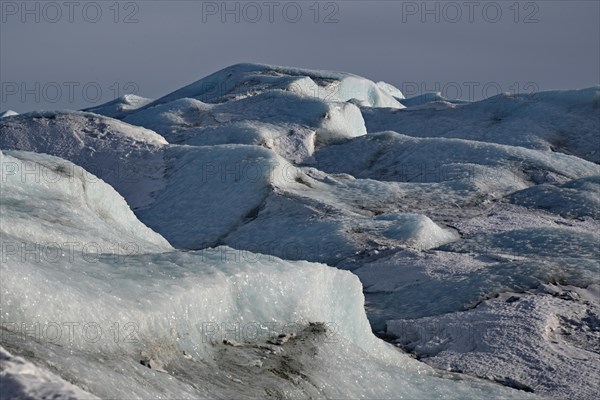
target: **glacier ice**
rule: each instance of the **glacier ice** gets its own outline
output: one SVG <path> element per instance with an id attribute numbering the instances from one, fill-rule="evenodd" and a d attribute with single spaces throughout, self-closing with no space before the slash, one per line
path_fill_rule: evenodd
<path id="1" fill-rule="evenodd" d="M 600 364 L 595 347 L 599 253 L 597 130 L 598 88 L 524 95 L 503 95 L 477 102 L 450 101 L 435 93 L 406 99 L 398 88 L 350 74 L 254 64 L 236 64 L 154 101 L 131 95 L 83 111 L 37 112 L 1 118 L 0 126 L 2 281 L 1 374 L 21 386 L 18 393 L 37 393 L 41 381 L 53 396 L 117 398 L 474 398 L 527 398 L 531 390 L 544 396 L 593 398 L 595 387 L 583 374 L 574 377 L 577 357 L 585 357 L 584 370 L 594 371 Z M 482 326 L 491 329 L 486 337 L 456 336 L 453 327 Z M 67 381 L 86 392 L 74 394 Z M 507 326 L 507 335 L 495 334 Z"/>

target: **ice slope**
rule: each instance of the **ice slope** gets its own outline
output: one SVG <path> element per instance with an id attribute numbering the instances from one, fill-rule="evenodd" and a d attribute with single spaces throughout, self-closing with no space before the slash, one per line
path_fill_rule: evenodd
<path id="1" fill-rule="evenodd" d="M 72 252 L 88 252 L 92 259 L 96 253 L 118 254 L 131 254 L 168 251 L 172 249 L 166 240 L 139 222 L 123 198 L 110 186 L 92 174 L 69 162 L 56 157 L 26 152 L 10 151 L 0 151 L 0 162 L 2 169 L 0 200 L 3 250 L 16 257 L 25 255 L 19 247 L 20 242 L 36 243 L 32 256 L 37 259 L 43 256 L 54 259 L 72 256 Z"/>
<path id="2" fill-rule="evenodd" d="M 88 171 L 106 181 L 124 196 L 133 208 L 141 207 L 152 201 L 150 194 L 161 187 L 164 168 L 160 149 L 168 143 L 163 137 L 150 130 L 127 124 L 117 120 L 90 113 L 67 111 L 63 112 L 34 112 L 0 121 L 0 148 L 6 150 L 20 150 L 51 154 L 68 160 L 83 167 Z"/>
<path id="3" fill-rule="evenodd" d="M 113 118 L 121 118 L 131 111 L 136 110 L 152 102 L 154 100 L 131 94 L 127 94 L 117 98 L 116 99 L 100 105 L 84 109 L 83 111 L 102 115 Z"/>
<path id="4" fill-rule="evenodd" d="M 600 388 L 600 380 L 597 375 L 597 369 L 600 364 L 599 346 L 600 336 L 599 305 L 599 285 L 595 284 L 585 288 L 556 285 L 546 285 L 521 293 L 505 293 L 493 300 L 489 300 L 466 312 L 419 319 L 389 321 L 387 332 L 398 337 L 397 342 L 429 364 L 452 371 L 460 371 L 492 379 L 512 386 L 534 391 L 548 398 L 566 398 L 595 399 Z"/>
<path id="5" fill-rule="evenodd" d="M 436 372 L 374 337 L 364 312 L 360 281 L 351 273 L 308 262 L 291 262 L 223 247 L 205 251 L 181 252 L 164 247 L 165 253 L 96 254 L 92 261 L 84 251 L 74 251 L 67 257 L 31 257 L 31 253 L 15 252 L 2 245 L 2 347 L 36 365 L 23 370 L 21 359 L 2 353 L 3 382 L 26 384 L 22 390 L 38 390 L 37 380 L 54 381 L 43 388 L 57 395 L 73 390 L 75 398 L 87 396 L 57 379 L 56 375 L 100 398 L 132 398 L 165 397 L 186 398 L 327 397 L 397 398 L 399 393 L 410 398 L 525 398 L 525 393 L 474 379 Z M 78 236 L 89 220 L 98 224 L 97 240 L 109 239 L 119 223 L 134 225 L 130 237 L 142 244 L 151 233 L 121 207 L 103 208 L 103 221 L 112 221 L 109 227 L 98 223 L 97 211 L 86 206 L 87 192 L 102 191 L 102 203 L 121 205 L 122 199 L 103 182 L 97 183 L 98 187 L 74 192 L 83 182 L 57 183 L 50 190 L 44 182 L 7 175 L 1 195 L 22 191 L 29 199 L 28 224 L 36 229 L 23 228 L 22 202 L 3 199 L 2 237 L 17 241 L 20 249 L 31 249 L 51 236 Z M 20 152 L 2 154 L 1 166 L 32 162 L 44 165 L 54 161 L 65 167 L 73 165 L 51 156 Z M 65 213 L 53 203 L 63 201 L 77 217 L 71 224 L 44 224 L 64 217 Z"/>
<path id="6" fill-rule="evenodd" d="M 543 92 L 532 94 L 521 94 L 517 95 L 503 94 L 479 101 L 452 108 L 442 109 L 412 109 L 398 110 L 367 108 L 361 110 L 369 132 L 378 132 L 390 130 L 417 137 L 440 137 L 465 139 L 517 146 L 533 149 L 571 154 L 596 163 L 600 161 L 600 87 L 579 90 Z"/>
<path id="7" fill-rule="evenodd" d="M 234 145 L 196 147 L 190 146 L 170 146 L 164 153 L 164 159 L 167 166 L 164 189 L 154 193 L 155 200 L 151 205 L 138 211 L 139 218 L 166 237 L 175 246 L 190 249 L 199 249 L 220 244 L 224 244 L 222 240 L 225 235 L 234 230 L 258 213 L 265 198 L 274 190 L 302 186 L 296 179 L 302 173 L 271 150 L 256 146 Z"/>

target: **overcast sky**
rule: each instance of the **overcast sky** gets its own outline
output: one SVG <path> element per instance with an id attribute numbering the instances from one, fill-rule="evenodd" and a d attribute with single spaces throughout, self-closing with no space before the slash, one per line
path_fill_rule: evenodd
<path id="1" fill-rule="evenodd" d="M 39 109 L 77 109 L 93 106 L 133 91 L 144 97 L 157 98 L 229 65 L 243 61 L 345 71 L 393 84 L 411 95 L 429 91 L 439 91 L 451 98 L 479 99 L 500 92 L 517 92 L 588 87 L 600 84 L 600 1 L 458 1 L 424 2 L 394 1 L 343 1 L 331 2 L 299 1 L 213 2 L 191 1 L 122 1 L 115 7 L 115 1 L 29 2 L 2 0 L 0 36 L 0 110 L 23 112 Z"/>

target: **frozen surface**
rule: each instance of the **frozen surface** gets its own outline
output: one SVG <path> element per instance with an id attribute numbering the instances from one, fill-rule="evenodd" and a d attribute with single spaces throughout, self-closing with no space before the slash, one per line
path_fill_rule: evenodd
<path id="1" fill-rule="evenodd" d="M 595 399 L 600 388 L 600 379 L 597 373 L 600 362 L 599 347 L 600 339 L 599 300 L 599 285 L 595 284 L 584 289 L 570 286 L 546 285 L 521 293 L 505 293 L 466 312 L 413 320 L 397 320 L 388 322 L 387 332 L 399 337 L 396 341 L 402 347 L 416 354 L 427 363 L 451 371 L 458 371 L 489 378 L 508 385 L 541 394 L 546 397 L 562 399 L 566 398 Z"/>
<path id="2" fill-rule="evenodd" d="M 185 253 L 164 246 L 164 252 L 142 252 L 134 254 L 91 254 L 80 248 L 69 252 L 68 256 L 51 258 L 45 253 L 32 254 L 31 249 L 51 236 L 77 235 L 88 219 L 97 223 L 97 240 L 112 236 L 111 230 L 95 221 L 98 210 L 83 207 L 89 193 L 104 191 L 103 199 L 115 207 L 102 209 L 102 220 L 134 225 L 129 239 L 144 242 L 150 234 L 160 239 L 119 207 L 120 197 L 101 181 L 98 187 L 75 192 L 72 186 L 81 186 L 81 180 L 71 185 L 56 184 L 50 192 L 42 182 L 17 179 L 11 175 L 4 181 L 2 193 L 21 191 L 29 198 L 29 229 L 26 236 L 14 233 L 22 218 L 20 202 L 3 199 L 2 238 L 16 242 L 25 252 L 2 246 L 2 347 L 1 355 L 3 382 L 11 391 L 19 390 L 40 395 L 87 397 L 57 376 L 100 398 L 143 398 L 161 396 L 180 398 L 337 397 L 396 398 L 399 391 L 412 398 L 504 398 L 523 397 L 525 393 L 471 378 L 440 373 L 416 361 L 372 335 L 363 306 L 364 299 L 358 278 L 349 272 L 306 262 L 292 262 L 224 247 Z M 24 162 L 25 157 L 39 164 L 58 163 L 64 168 L 73 164 L 45 155 L 11 152 L 2 156 L 2 165 Z M 69 224 L 42 225 L 64 214 L 51 201 L 68 202 L 79 219 Z M 29 362 L 13 357 L 10 353 L 27 358 Z"/>

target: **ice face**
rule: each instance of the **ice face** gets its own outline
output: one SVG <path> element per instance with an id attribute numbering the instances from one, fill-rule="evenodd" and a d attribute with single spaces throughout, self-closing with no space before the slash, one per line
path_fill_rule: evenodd
<path id="1" fill-rule="evenodd" d="M 0 153 L 0 162 L 2 166 L 2 190 L 0 194 L 2 215 L 3 250 L 16 255 L 21 253 L 18 243 L 25 241 L 37 244 L 47 249 L 49 257 L 63 258 L 68 251 L 79 251 L 89 244 L 89 251 L 95 253 L 109 253 L 120 254 L 170 251 L 171 247 L 166 240 L 139 222 L 123 198 L 110 186 L 92 174 L 69 162 L 56 157 L 26 152 L 10 151 Z"/>

